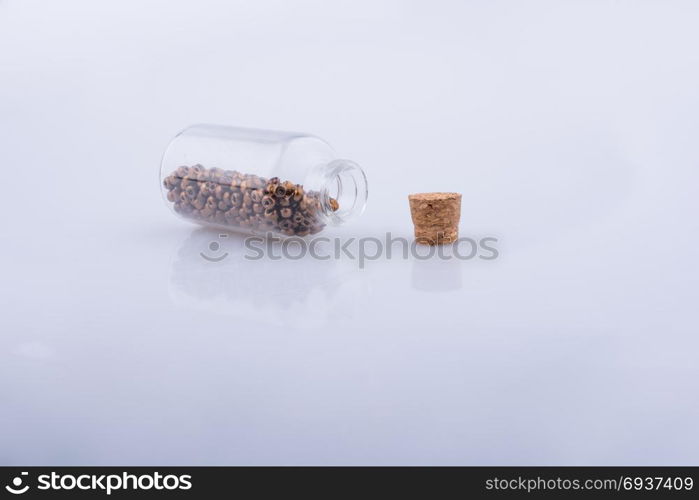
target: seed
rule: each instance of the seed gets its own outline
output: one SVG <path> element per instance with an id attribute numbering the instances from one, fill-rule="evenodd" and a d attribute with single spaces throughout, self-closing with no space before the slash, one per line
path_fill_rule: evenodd
<path id="1" fill-rule="evenodd" d="M 174 175 L 170 175 L 163 180 L 163 184 L 166 189 L 171 190 L 179 184 L 180 180 Z"/>
<path id="2" fill-rule="evenodd" d="M 240 192 L 235 192 L 230 195 L 231 203 L 234 207 L 238 207 L 242 204 L 242 200 L 243 198 Z"/>
<path id="3" fill-rule="evenodd" d="M 252 209 L 255 214 L 259 214 L 264 212 L 264 209 L 260 203 L 255 203 L 252 205 Z"/>
<path id="4" fill-rule="evenodd" d="M 260 189 L 264 187 L 265 185 L 265 181 L 261 178 L 257 176 L 251 176 L 250 181 L 250 185 L 252 189 Z"/>
<path id="5" fill-rule="evenodd" d="M 198 195 L 194 201 L 193 200 L 192 205 L 198 210 L 199 210 L 203 209 L 206 205 L 207 198 L 202 195 Z"/>
<path id="6" fill-rule="evenodd" d="M 205 182 L 201 185 L 200 190 L 200 191 L 203 195 L 208 197 L 208 196 L 212 195 L 216 185 L 215 183 L 208 181 L 210 182 Z"/>
<path id="7" fill-rule="evenodd" d="M 265 187 L 265 192 L 270 194 L 274 194 L 277 187 L 279 183 L 279 178 L 277 177 L 273 177 L 268 180 L 268 181 Z"/>
<path id="8" fill-rule="evenodd" d="M 218 200 L 223 200 L 225 196 L 229 192 L 224 189 L 224 186 L 219 184 L 215 187 L 214 192 L 214 194 Z"/>
<path id="9" fill-rule="evenodd" d="M 293 213 L 292 209 L 287 207 L 280 210 L 280 213 L 281 217 L 286 219 L 291 217 Z"/>
<path id="10" fill-rule="evenodd" d="M 304 193 L 303 188 L 301 185 L 296 185 L 295 188 L 293 196 L 294 201 L 298 202 L 299 201 L 303 198 Z"/>
<path id="11" fill-rule="evenodd" d="M 283 197 L 286 193 L 286 189 L 281 185 L 277 185 L 275 188 L 274 193 L 276 197 Z"/>
<path id="12" fill-rule="evenodd" d="M 256 189 L 250 194 L 251 199 L 254 203 L 258 203 L 262 200 L 263 194 L 262 190 Z"/>
<path id="13" fill-rule="evenodd" d="M 289 181 L 286 181 L 282 184 L 285 189 L 285 196 L 291 196 L 294 194 L 295 188 L 294 184 Z"/>
<path id="14" fill-rule="evenodd" d="M 329 200 L 329 204 L 331 208 L 333 211 L 337 211 L 339 208 L 339 203 L 334 198 L 330 198 Z"/>
<path id="15" fill-rule="evenodd" d="M 190 184 L 186 186 L 185 191 L 186 195 L 190 200 L 194 200 L 197 196 L 198 190 L 193 184 Z"/>

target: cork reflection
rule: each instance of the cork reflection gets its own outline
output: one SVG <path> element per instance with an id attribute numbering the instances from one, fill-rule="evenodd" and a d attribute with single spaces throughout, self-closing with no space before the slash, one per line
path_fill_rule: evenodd
<path id="1" fill-rule="evenodd" d="M 463 287 L 462 276 L 462 271 L 464 264 L 461 260 L 455 258 L 447 259 L 440 259 L 436 257 L 424 260 L 413 259 L 412 272 L 412 278 L 411 282 L 413 289 L 425 292 L 446 292 L 460 289 Z"/>

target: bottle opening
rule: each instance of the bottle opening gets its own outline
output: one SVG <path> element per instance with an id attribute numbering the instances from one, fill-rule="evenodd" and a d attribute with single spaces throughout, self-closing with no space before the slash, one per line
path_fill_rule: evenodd
<path id="1" fill-rule="evenodd" d="M 368 188 L 366 176 L 360 166 L 350 160 L 338 159 L 329 163 L 324 170 L 325 183 L 321 192 L 323 209 L 332 224 L 341 224 L 362 214 L 365 208 L 368 195 Z"/>

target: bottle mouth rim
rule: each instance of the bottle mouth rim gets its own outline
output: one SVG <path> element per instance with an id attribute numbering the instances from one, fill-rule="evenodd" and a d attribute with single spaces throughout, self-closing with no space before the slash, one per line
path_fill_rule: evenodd
<path id="1" fill-rule="evenodd" d="M 344 223 L 361 215 L 365 211 L 368 194 L 368 185 L 366 176 L 362 168 L 356 163 L 350 160 L 338 159 L 329 162 L 324 170 L 324 181 L 321 193 L 321 202 L 324 214 L 328 217 L 330 223 L 336 225 Z"/>

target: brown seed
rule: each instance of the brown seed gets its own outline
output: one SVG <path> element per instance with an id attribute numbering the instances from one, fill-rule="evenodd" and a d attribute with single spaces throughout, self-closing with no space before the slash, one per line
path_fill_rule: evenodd
<path id="1" fill-rule="evenodd" d="M 293 221 L 297 224 L 298 224 L 302 223 L 305 219 L 303 215 L 299 212 L 298 212 L 293 215 Z"/>
<path id="2" fill-rule="evenodd" d="M 254 188 L 263 190 L 266 184 L 267 184 L 267 180 L 261 177 L 255 175 L 254 180 Z"/>
<path id="3" fill-rule="evenodd" d="M 187 186 L 192 185 L 197 185 L 196 181 L 189 178 L 189 177 L 185 177 L 181 179 L 180 184 L 180 188 L 185 190 Z"/>
<path id="4" fill-rule="evenodd" d="M 307 193 L 299 203 L 299 207 L 303 210 L 308 210 L 312 208 L 314 203 L 314 199 L 310 196 Z"/>
<path id="5" fill-rule="evenodd" d="M 262 200 L 263 194 L 262 190 L 258 189 L 252 191 L 250 195 L 251 199 L 254 203 L 258 203 Z"/>
<path id="6" fill-rule="evenodd" d="M 230 186 L 231 183 L 233 178 L 233 172 L 229 171 L 224 171 L 224 173 L 218 178 L 217 182 L 222 185 L 226 187 Z"/>
<path id="7" fill-rule="evenodd" d="M 294 201 L 298 202 L 299 201 L 303 198 L 304 192 L 303 187 L 300 185 L 296 185 L 295 188 L 293 196 Z"/>
<path id="8" fill-rule="evenodd" d="M 293 210 L 292 209 L 287 207 L 280 210 L 280 214 L 282 218 L 289 218 L 292 216 L 293 212 Z"/>
<path id="9" fill-rule="evenodd" d="M 190 184 L 188 185 L 187 185 L 184 191 L 185 192 L 187 197 L 191 200 L 193 200 L 197 197 L 198 191 L 197 187 L 194 186 L 196 185 Z"/>
<path id="10" fill-rule="evenodd" d="M 198 195 L 194 201 L 193 200 L 192 205 L 198 210 L 199 210 L 203 209 L 206 205 L 207 198 L 202 195 Z"/>
<path id="11" fill-rule="evenodd" d="M 279 178 L 277 177 L 273 177 L 268 180 L 268 181 L 265 187 L 265 192 L 267 193 L 274 194 L 277 186 L 278 186 L 279 182 Z"/>
<path id="12" fill-rule="evenodd" d="M 277 197 L 281 197 L 285 196 L 286 193 L 286 189 L 281 185 L 277 185 L 274 190 L 274 195 Z"/>
<path id="13" fill-rule="evenodd" d="M 239 207 L 242 203 L 243 197 L 241 193 L 239 192 L 233 192 L 230 196 L 231 204 L 235 207 Z"/>
<path id="14" fill-rule="evenodd" d="M 329 198 L 329 202 L 328 202 L 330 207 L 333 211 L 337 211 L 339 208 L 339 203 L 333 198 Z"/>
<path id="15" fill-rule="evenodd" d="M 285 197 L 278 200 L 278 202 L 279 206 L 284 207 L 289 207 L 291 204 L 291 199 Z"/>
<path id="16" fill-rule="evenodd" d="M 264 212 L 264 209 L 260 203 L 255 203 L 252 205 L 252 209 L 255 214 L 260 214 Z"/>
<path id="17" fill-rule="evenodd" d="M 280 229 L 284 230 L 291 229 L 292 227 L 292 223 L 289 219 L 285 219 L 281 221 L 280 221 L 279 225 Z"/>
<path id="18" fill-rule="evenodd" d="M 174 175 L 169 175 L 163 180 L 163 184 L 166 189 L 171 190 L 178 186 L 181 180 Z"/>
<path id="19" fill-rule="evenodd" d="M 202 184 L 200 188 L 200 192 L 205 196 L 209 196 L 213 194 L 216 186 L 216 183 L 209 181 L 207 181 Z"/>
<path id="20" fill-rule="evenodd" d="M 261 227 L 265 226 L 267 222 L 262 215 L 258 214 L 252 218 L 254 222 L 254 223 L 257 227 Z"/>
<path id="21" fill-rule="evenodd" d="M 262 199 L 261 201 L 262 205 L 265 209 L 271 208 L 274 206 L 275 202 L 271 195 L 265 195 Z"/>
<path id="22" fill-rule="evenodd" d="M 289 181 L 287 180 L 282 184 L 285 189 L 285 195 L 288 196 L 292 196 L 294 193 L 295 189 L 295 185 Z"/>
<path id="23" fill-rule="evenodd" d="M 189 167 L 185 166 L 180 166 L 175 170 L 175 174 L 179 179 L 183 178 L 188 175 L 189 171 Z"/>

